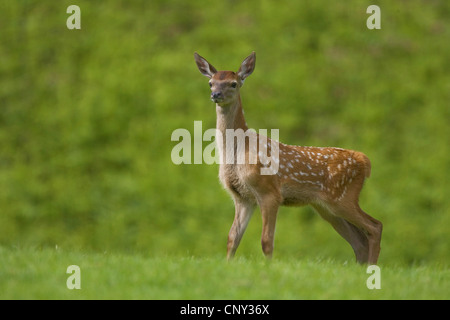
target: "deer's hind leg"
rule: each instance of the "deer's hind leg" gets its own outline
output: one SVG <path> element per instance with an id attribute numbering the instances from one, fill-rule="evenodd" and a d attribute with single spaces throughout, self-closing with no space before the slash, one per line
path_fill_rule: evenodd
<path id="1" fill-rule="evenodd" d="M 367 237 L 368 249 L 368 256 L 367 261 L 363 262 L 376 265 L 380 251 L 380 246 L 382 230 L 382 223 L 366 213 L 357 205 L 339 205 L 332 211 L 336 212 L 336 215 L 344 219 L 353 225 Z"/>
<path id="2" fill-rule="evenodd" d="M 367 263 L 369 255 L 369 246 L 368 239 L 364 232 L 359 229 L 349 222 L 333 213 L 331 209 L 324 205 L 316 204 L 312 204 L 312 205 L 322 218 L 331 224 L 334 229 L 350 244 L 353 249 L 358 263 Z"/>

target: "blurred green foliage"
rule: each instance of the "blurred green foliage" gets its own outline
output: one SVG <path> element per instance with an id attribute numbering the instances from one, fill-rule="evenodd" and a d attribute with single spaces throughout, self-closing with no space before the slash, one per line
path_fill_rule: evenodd
<path id="1" fill-rule="evenodd" d="M 193 132 L 193 120 L 203 120 L 203 130 L 215 126 L 215 107 L 210 101 L 207 80 L 197 71 L 192 52 L 198 51 L 219 69 L 237 70 L 241 61 L 254 49 L 257 55 L 256 69 L 241 91 L 247 123 L 255 129 L 280 128 L 280 140 L 288 144 L 344 147 L 364 151 L 372 161 L 372 175 L 363 190 L 361 204 L 363 209 L 384 223 L 381 262 L 441 261 L 449 264 L 450 240 L 449 154 L 450 86 L 450 3 L 446 1 L 259 1 L 126 1 L 22 1 L 0 2 L 0 244 L 10 246 L 52 246 L 103 251 L 139 252 L 151 255 L 212 255 L 225 250 L 227 236 L 234 214 L 233 203 L 217 181 L 218 165 L 174 165 L 171 161 L 171 132 L 180 127 Z M 310 208 L 281 208 L 277 225 L 275 256 L 311 257 L 318 256 L 353 260 L 352 250 L 329 225 L 316 216 Z M 237 254 L 259 254 L 260 218 L 257 210 Z M 381 9 L 381 30 L 368 30 L 366 8 L 375 2 Z M 71 3 L 81 7 L 81 30 L 68 30 L 66 9 Z"/>

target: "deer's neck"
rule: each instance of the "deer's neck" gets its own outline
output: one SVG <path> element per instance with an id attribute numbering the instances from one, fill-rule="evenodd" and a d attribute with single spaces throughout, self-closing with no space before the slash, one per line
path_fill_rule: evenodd
<path id="1" fill-rule="evenodd" d="M 235 164 L 236 162 L 237 150 L 234 137 L 232 140 L 228 141 L 228 135 L 230 134 L 232 138 L 237 129 L 242 129 L 245 133 L 248 129 L 244 116 L 240 96 L 233 102 L 227 105 L 216 105 L 217 121 L 217 129 L 221 134 L 222 140 L 220 141 L 216 140 L 218 144 L 221 163 L 221 171 L 224 166 L 222 164 Z M 221 180 L 225 181 L 227 174 L 224 170 L 220 175 L 222 177 Z"/>
<path id="2" fill-rule="evenodd" d="M 249 130 L 245 120 L 240 96 L 239 95 L 237 100 L 229 105 L 221 106 L 218 104 L 216 105 L 217 121 L 216 125 L 218 130 L 220 130 L 224 137 L 226 133 L 226 129 L 232 129 L 234 130 L 239 129 L 243 129 L 244 131 Z"/>

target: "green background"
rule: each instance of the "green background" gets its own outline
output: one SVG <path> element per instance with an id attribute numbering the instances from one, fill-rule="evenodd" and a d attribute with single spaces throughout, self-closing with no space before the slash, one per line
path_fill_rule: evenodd
<path id="1" fill-rule="evenodd" d="M 187 128 L 192 134 L 194 120 L 203 120 L 203 130 L 215 127 L 215 108 L 210 100 L 207 80 L 198 71 L 193 58 L 195 50 L 219 69 L 237 70 L 242 60 L 254 50 L 257 56 L 256 70 L 247 80 L 241 92 L 247 123 L 254 129 L 279 129 L 281 141 L 287 144 L 341 147 L 363 151 L 372 161 L 372 175 L 361 192 L 361 207 L 384 224 L 380 262 L 385 264 L 450 263 L 449 131 L 450 109 L 450 2 L 446 1 L 162 1 L 82 1 L 1 1 L 0 9 L 0 245 L 7 248 L 25 247 L 139 254 L 150 257 L 167 256 L 191 256 L 204 257 L 225 255 L 227 236 L 234 214 L 233 202 L 218 182 L 218 165 L 173 165 L 170 152 L 177 143 L 170 140 L 176 128 Z M 354 260 L 353 252 L 346 242 L 309 208 L 281 208 L 277 224 L 274 258 Z M 238 251 L 237 256 L 261 255 L 260 243 L 261 217 L 256 210 Z M 375 3 L 381 7 L 381 30 L 368 30 L 366 7 Z M 71 3 L 81 7 L 81 30 L 68 30 L 66 9 Z"/>

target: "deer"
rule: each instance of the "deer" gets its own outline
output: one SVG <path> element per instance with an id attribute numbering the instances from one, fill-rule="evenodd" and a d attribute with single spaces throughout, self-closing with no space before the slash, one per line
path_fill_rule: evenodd
<path id="1" fill-rule="evenodd" d="M 315 147 L 287 145 L 256 133 L 252 134 L 259 142 L 259 149 L 246 144 L 243 148 L 236 148 L 235 144 L 226 140 L 218 144 L 219 156 L 224 159 L 231 151 L 235 159 L 242 154 L 247 159 L 255 152 L 261 156 L 262 151 L 278 156 L 273 159 L 278 165 L 277 170 L 272 170 L 271 174 L 262 174 L 260 170 L 268 165 L 258 156 L 256 163 L 233 163 L 229 161 L 221 161 L 219 168 L 219 180 L 233 200 L 235 208 L 234 219 L 228 235 L 227 250 L 227 260 L 231 260 L 234 256 L 255 208 L 259 206 L 262 218 L 262 227 L 261 244 L 263 253 L 268 259 L 272 258 L 273 252 L 276 221 L 280 206 L 298 206 L 311 205 L 319 215 L 333 227 L 352 247 L 357 262 L 361 264 L 376 264 L 379 258 L 382 227 L 382 223 L 366 213 L 359 207 L 359 196 L 365 180 L 371 173 L 371 162 L 363 152 L 333 147 Z M 200 73 L 208 78 L 211 91 L 210 98 L 216 105 L 216 129 L 225 138 L 227 130 L 242 130 L 246 133 L 250 132 L 245 119 L 240 95 L 240 91 L 246 78 L 252 74 L 255 68 L 256 56 L 254 50 L 241 64 L 238 71 L 219 71 L 195 51 L 194 58 Z"/>

